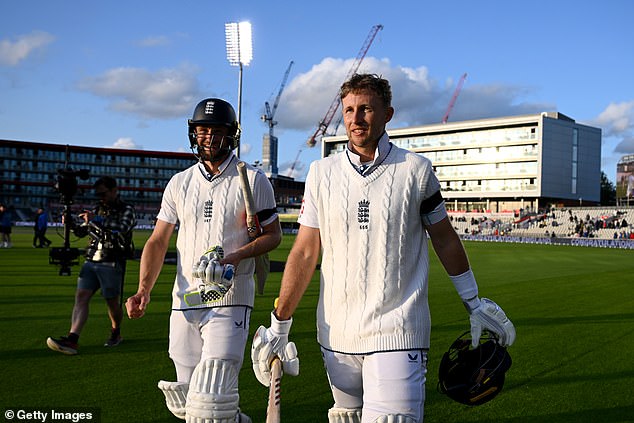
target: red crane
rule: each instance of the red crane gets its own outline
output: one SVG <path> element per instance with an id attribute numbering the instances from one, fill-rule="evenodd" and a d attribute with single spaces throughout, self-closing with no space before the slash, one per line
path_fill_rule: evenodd
<path id="1" fill-rule="evenodd" d="M 467 73 L 464 73 L 460 79 L 454 92 L 444 116 L 442 120 L 442 123 L 446 123 L 453 108 L 456 100 L 462 88 L 464 82 L 467 76 Z"/>
<path id="2" fill-rule="evenodd" d="M 329 126 L 339 106 L 340 102 L 339 96 L 337 95 L 331 104 L 324 118 L 320 122 L 314 134 L 307 140 L 307 145 L 312 148 L 321 138 L 325 133 Z M 383 25 L 374 25 L 372 28 L 357 56 L 345 79 L 348 80 L 358 69 L 366 54 L 376 35 L 383 27 Z M 295 163 L 293 163 L 294 168 Z"/>

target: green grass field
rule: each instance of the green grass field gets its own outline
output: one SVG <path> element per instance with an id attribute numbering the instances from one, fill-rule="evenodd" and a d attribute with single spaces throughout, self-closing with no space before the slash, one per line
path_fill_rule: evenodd
<path id="1" fill-rule="evenodd" d="M 634 422 L 634 251 L 578 247 L 469 242 L 465 244 L 479 283 L 481 295 L 498 301 L 516 325 L 517 341 L 509 350 L 513 360 L 503 392 L 494 401 L 474 409 L 454 402 L 436 391 L 437 371 L 441 355 L 456 337 L 469 328 L 467 315 L 451 284 L 433 255 L 429 292 L 433 326 L 427 387 L 426 422 Z M 145 318 L 135 321 L 125 320 L 122 332 L 125 342 L 111 350 L 102 346 L 110 330 L 105 305 L 99 294 L 93 299 L 90 318 L 81 338 L 80 355 L 67 357 L 46 348 L 45 338 L 67 333 L 79 266 L 73 266 L 71 276 L 58 276 L 58 268 L 48 264 L 48 250 L 31 248 L 32 230 L 14 229 L 12 249 L 0 249 L 0 359 L 0 404 L 6 420 L 5 410 L 34 409 L 44 410 L 70 408 L 80 411 L 87 409 L 99 412 L 102 422 L 179 422 L 165 407 L 163 396 L 156 386 L 159 379 L 174 380 L 174 369 L 167 355 L 168 320 L 174 265 L 165 264 Z M 282 422 L 324 422 L 332 402 L 315 336 L 314 313 L 318 290 L 317 273 L 296 314 L 291 335 L 300 352 L 301 376 L 283 378 Z M 264 422 L 267 390 L 255 380 L 247 351 L 240 379 L 241 407 L 256 422 Z M 271 307 L 279 286 L 281 273 L 271 273 L 264 296 L 257 296 L 250 330 L 251 334 L 261 324 L 268 325 Z M 138 273 L 138 260 L 128 263 L 125 296 L 135 293 Z M 272 260 L 285 260 L 293 238 L 286 236 L 281 247 L 272 254 Z M 140 248 L 150 232 L 136 232 L 136 246 Z M 62 240 L 49 228 L 53 246 L 61 246 Z M 83 239 L 75 245 L 85 246 Z"/>

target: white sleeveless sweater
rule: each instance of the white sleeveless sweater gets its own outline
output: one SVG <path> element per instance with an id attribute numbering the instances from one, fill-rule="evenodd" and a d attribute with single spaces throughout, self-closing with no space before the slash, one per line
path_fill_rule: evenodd
<path id="1" fill-rule="evenodd" d="M 317 311 L 318 343 L 329 350 L 353 354 L 429 347 L 430 319 L 427 297 L 428 266 L 429 262 L 426 232 L 421 224 L 420 203 L 440 189 L 429 159 L 392 145 L 391 151 L 378 168 L 365 177 L 361 176 L 349 162 L 346 154 L 338 154 L 313 163 L 307 178 L 306 189 L 311 191 L 316 203 L 322 246 L 321 281 L 319 305 Z"/>
<path id="2" fill-rule="evenodd" d="M 254 298 L 254 281 L 253 276 L 255 265 L 252 258 L 242 260 L 237 268 L 232 288 L 221 301 L 212 304 L 192 307 L 185 303 L 184 297 L 186 293 L 198 290 L 198 281 L 191 277 L 193 264 L 199 260 L 200 256 L 212 246 L 221 245 L 227 254 L 249 242 L 245 219 L 246 211 L 235 163 L 231 162 L 225 170 L 210 181 L 203 176 L 197 164 L 173 176 L 166 187 L 158 218 L 171 223 L 178 223 L 177 250 L 177 270 L 172 296 L 172 309 L 182 309 L 238 305 L 253 306 Z M 256 171 L 252 166 L 247 166 L 249 181 L 253 188 Z"/>

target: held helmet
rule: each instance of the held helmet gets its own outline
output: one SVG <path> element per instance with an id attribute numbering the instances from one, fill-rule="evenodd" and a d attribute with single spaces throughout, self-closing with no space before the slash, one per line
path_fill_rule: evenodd
<path id="1" fill-rule="evenodd" d="M 227 101 L 217 98 L 207 98 L 198 103 L 194 110 L 192 119 L 188 119 L 188 134 L 191 150 L 198 148 L 195 132 L 195 126 L 208 126 L 213 125 L 226 126 L 231 129 L 230 133 L 231 137 L 226 137 L 230 140 L 229 149 L 232 150 L 238 147 L 239 143 L 241 130 L 236 115 L 234 108 Z"/>
<path id="2" fill-rule="evenodd" d="M 439 368 L 439 377 L 438 390 L 452 399 L 460 403 L 473 406 L 483 404 L 491 400 L 501 391 L 504 384 L 506 371 L 511 367 L 512 361 L 510 356 L 505 347 L 499 345 L 495 336 L 486 331 L 481 335 L 479 347 L 471 349 L 471 340 L 469 332 L 465 332 L 453 342 L 448 351 L 444 353 Z"/>

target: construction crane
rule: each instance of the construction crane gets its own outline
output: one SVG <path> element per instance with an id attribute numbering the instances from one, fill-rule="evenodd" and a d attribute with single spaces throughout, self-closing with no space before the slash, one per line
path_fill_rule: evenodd
<path id="1" fill-rule="evenodd" d="M 278 106 L 282 93 L 284 89 L 292 66 L 294 62 L 291 60 L 286 70 L 278 92 L 276 97 L 272 108 L 270 107 L 269 102 L 265 102 L 265 114 L 261 116 L 261 120 L 268 124 L 269 130 L 269 134 L 272 139 L 274 135 L 274 127 L 278 122 L 274 121 L 274 116 Z"/>
<path id="2" fill-rule="evenodd" d="M 293 177 L 293 173 L 297 163 L 299 162 L 299 157 L 303 149 L 300 148 L 297 153 L 296 157 L 288 171 L 287 176 L 289 177 Z"/>
<path id="3" fill-rule="evenodd" d="M 307 145 L 312 148 L 321 138 L 325 133 L 329 126 L 339 106 L 340 102 L 339 96 L 337 95 L 331 104 L 324 118 L 320 122 L 314 134 L 307 140 Z M 384 26 L 379 24 L 372 27 L 372 28 L 357 56 L 345 79 L 348 80 L 358 69 L 366 54 L 376 35 Z M 293 168 L 295 164 L 293 163 Z"/>
<path id="4" fill-rule="evenodd" d="M 462 88 L 464 82 L 467 76 L 467 73 L 464 73 L 460 79 L 454 92 L 446 111 L 442 120 L 442 123 L 447 123 L 450 114 L 454 106 L 456 100 Z"/>

